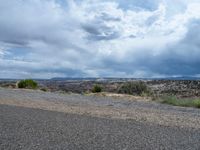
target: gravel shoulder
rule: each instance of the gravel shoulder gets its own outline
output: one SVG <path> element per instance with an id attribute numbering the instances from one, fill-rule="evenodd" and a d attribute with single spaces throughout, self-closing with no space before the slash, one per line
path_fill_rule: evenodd
<path id="1" fill-rule="evenodd" d="M 53 93 L 38 91 L 0 88 L 0 104 L 4 105 L 8 105 L 40 109 L 53 111 L 62 112 L 73 114 L 84 115 L 96 117 L 107 118 L 128 120 L 132 120 L 140 122 L 145 122 L 150 124 L 154 124 L 173 127 L 186 128 L 200 129 L 200 110 L 193 108 L 186 108 L 171 106 L 166 105 L 157 103 L 152 101 L 147 101 L 143 99 L 138 97 L 134 99 L 122 98 L 118 98 L 106 97 L 91 95 L 93 96 L 88 96 L 72 94 L 67 94 Z"/>

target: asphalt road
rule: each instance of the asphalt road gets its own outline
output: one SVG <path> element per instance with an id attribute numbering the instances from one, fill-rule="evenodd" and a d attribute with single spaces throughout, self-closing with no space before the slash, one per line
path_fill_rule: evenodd
<path id="1" fill-rule="evenodd" d="M 20 149 L 27 150 L 50 149 L 55 150 L 55 149 L 78 150 L 129 150 L 143 149 L 152 150 L 176 149 L 185 150 L 200 150 L 200 131 L 196 129 L 188 128 L 169 127 L 153 124 L 139 122 L 132 120 L 121 120 L 91 117 L 82 115 L 75 115 L 44 110 L 20 107 L 3 105 L 0 105 L 0 150 L 15 150 Z"/>

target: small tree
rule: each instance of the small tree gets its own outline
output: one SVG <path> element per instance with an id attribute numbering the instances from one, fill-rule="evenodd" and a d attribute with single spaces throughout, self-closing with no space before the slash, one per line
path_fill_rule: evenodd
<path id="1" fill-rule="evenodd" d="M 32 89 L 36 89 L 38 86 L 37 82 L 36 82 L 31 79 L 27 79 L 25 80 L 21 80 L 18 84 L 18 88 L 23 88 Z"/>

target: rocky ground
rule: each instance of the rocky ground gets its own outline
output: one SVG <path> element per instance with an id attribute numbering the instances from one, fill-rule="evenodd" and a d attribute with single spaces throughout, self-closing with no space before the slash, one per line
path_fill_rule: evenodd
<path id="1" fill-rule="evenodd" d="M 37 80 L 41 89 L 44 89 L 53 92 L 57 92 L 59 91 L 71 93 L 84 93 L 91 92 L 91 90 L 95 84 L 96 84 L 100 85 L 103 89 L 104 92 L 118 93 L 120 87 L 126 82 L 135 82 L 138 80 L 132 80 L 118 79 L 120 80 L 114 79 L 116 80 Z M 200 80 L 141 80 L 151 89 L 154 94 L 159 96 L 166 95 L 175 95 L 179 97 L 186 98 L 200 97 Z M 0 87 L 6 87 L 15 88 L 17 80 L 0 80 Z"/>
<path id="2" fill-rule="evenodd" d="M 200 81 L 196 80 L 145 80 L 142 82 L 145 82 L 150 89 L 157 95 L 165 95 L 163 94 L 172 95 L 176 95 L 180 97 L 199 97 L 200 95 Z M 121 85 L 122 85 L 126 82 L 134 82 L 137 80 L 129 81 L 102 81 L 54 81 L 51 80 L 47 81 L 40 81 L 41 86 L 42 86 L 46 87 L 52 91 L 56 91 L 60 90 L 68 92 L 81 93 L 89 91 L 91 91 L 92 87 L 96 84 L 100 85 L 103 87 L 103 91 L 115 93 L 118 93 L 118 91 Z"/>

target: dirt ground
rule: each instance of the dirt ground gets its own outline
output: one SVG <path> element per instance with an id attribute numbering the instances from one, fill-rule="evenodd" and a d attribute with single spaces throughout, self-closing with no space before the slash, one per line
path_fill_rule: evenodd
<path id="1" fill-rule="evenodd" d="M 11 89 L 0 88 L 0 104 L 9 105 L 19 106 L 31 108 L 36 108 L 53 111 L 69 113 L 74 114 L 82 114 L 99 117 L 106 118 L 128 119 L 140 121 L 144 122 L 155 123 L 159 125 L 171 126 L 188 127 L 199 129 L 200 127 L 200 110 L 193 108 L 186 108 L 170 106 L 162 104 L 156 103 L 147 99 L 140 97 L 133 97 L 113 94 L 101 95 L 91 95 L 69 94 L 64 94 L 47 92 L 27 90 Z"/>

